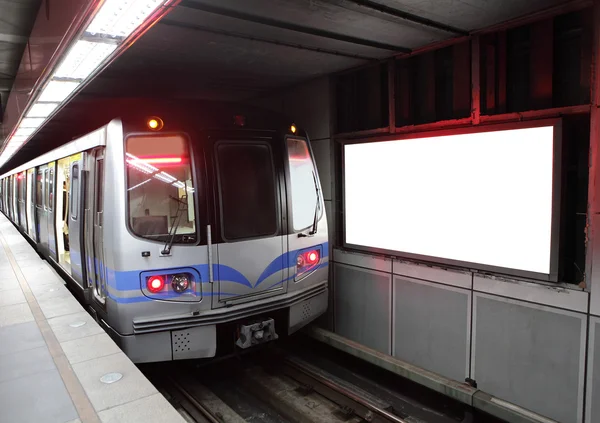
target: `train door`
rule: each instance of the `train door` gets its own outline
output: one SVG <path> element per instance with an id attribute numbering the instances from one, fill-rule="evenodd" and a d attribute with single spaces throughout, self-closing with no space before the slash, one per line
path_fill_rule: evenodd
<path id="1" fill-rule="evenodd" d="M 19 224 L 18 203 L 18 197 L 17 180 L 17 176 L 16 174 L 11 176 L 12 182 L 12 187 L 13 203 L 12 201 L 13 209 L 12 213 L 13 219 L 13 220 L 17 225 Z"/>
<path id="2" fill-rule="evenodd" d="M 13 222 L 16 220 L 15 207 L 15 203 L 14 182 L 14 175 L 10 175 L 12 176 L 9 176 L 9 194 L 10 212 L 9 214 L 10 218 Z"/>
<path id="3" fill-rule="evenodd" d="M 35 188 L 35 184 L 34 169 L 29 169 L 26 174 L 26 206 L 27 228 L 27 232 L 32 239 L 37 241 L 36 235 L 34 230 L 35 226 L 34 222 L 35 216 L 34 192 Z"/>
<path id="4" fill-rule="evenodd" d="M 287 266 L 284 251 L 287 242 L 282 234 L 282 216 L 281 195 L 282 191 L 281 160 L 276 159 L 282 153 L 272 138 L 252 139 L 217 140 L 213 145 L 218 207 L 220 217 L 217 250 L 218 264 L 216 278 L 217 282 L 213 286 L 213 308 L 280 294 L 287 291 L 287 282 L 284 277 L 284 270 Z"/>
<path id="5" fill-rule="evenodd" d="M 67 191 L 68 195 L 66 203 L 66 219 L 68 223 L 68 231 L 65 241 L 65 250 L 68 251 L 71 271 L 71 275 L 85 290 L 88 286 L 85 276 L 85 247 L 83 233 L 84 233 L 85 193 L 85 174 L 83 171 L 83 162 L 81 154 L 71 158 L 69 173 L 70 181 Z"/>
<path id="6" fill-rule="evenodd" d="M 48 247 L 50 255 L 54 260 L 58 261 L 57 250 L 55 216 L 55 190 L 56 192 L 55 183 L 56 183 L 55 162 L 48 164 L 47 175 L 46 195 L 47 201 L 47 222 L 46 222 L 48 237 Z"/>
<path id="7" fill-rule="evenodd" d="M 47 199 L 45 194 L 46 192 L 47 166 L 41 166 L 37 168 L 36 183 L 36 220 L 37 226 L 38 242 L 42 250 L 46 252 L 48 248 L 48 239 L 47 216 Z"/>
<path id="8" fill-rule="evenodd" d="M 16 205 L 15 210 L 16 214 L 15 217 L 15 221 L 18 227 L 22 227 L 21 212 L 21 200 L 22 202 L 21 193 L 21 174 L 14 174 L 15 190 L 15 196 L 16 200 L 15 205 Z"/>
<path id="9" fill-rule="evenodd" d="M 288 237 L 288 249 L 290 258 L 289 279 L 299 283 L 303 279 L 310 283 L 310 279 L 303 277 L 316 270 L 322 258 L 328 255 L 328 251 L 323 251 L 323 244 L 327 239 L 327 230 L 321 226 L 321 233 L 317 231 L 319 224 L 325 217 L 324 204 L 320 189 L 320 183 L 310 146 L 306 138 L 295 136 L 286 137 L 287 156 L 288 188 L 288 225 L 290 230 Z"/>
<path id="10" fill-rule="evenodd" d="M 86 271 L 88 282 L 93 288 L 94 297 L 103 305 L 107 294 L 106 283 L 106 277 L 104 269 L 103 230 L 104 174 L 104 153 L 103 149 L 96 149 L 86 156 L 86 168 L 90 169 L 89 176 L 86 180 L 86 198 L 87 202 L 85 212 L 84 222 L 85 228 L 85 243 Z"/>
<path id="11" fill-rule="evenodd" d="M 19 193 L 18 197 L 19 201 L 18 207 L 19 215 L 19 225 L 21 229 L 25 232 L 27 232 L 27 218 L 26 195 L 27 182 L 26 179 L 26 171 L 22 171 L 18 176 L 18 187 Z"/>
<path id="12" fill-rule="evenodd" d="M 62 267 L 71 275 L 71 266 L 69 242 L 68 219 L 68 209 L 69 197 L 68 188 L 70 184 L 70 157 L 57 160 L 56 167 L 56 184 L 55 188 L 56 192 L 54 214 L 54 222 L 56 229 L 56 239 L 58 263 Z"/>

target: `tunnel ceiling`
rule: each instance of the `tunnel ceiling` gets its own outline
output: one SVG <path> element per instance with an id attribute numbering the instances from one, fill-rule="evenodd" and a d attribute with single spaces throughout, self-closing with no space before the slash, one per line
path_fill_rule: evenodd
<path id="1" fill-rule="evenodd" d="M 0 105 L 2 112 L 0 115 L 0 120 L 7 102 L 9 94 L 15 78 L 30 34 L 40 5 L 41 0 L 0 0 Z"/>
<path id="2" fill-rule="evenodd" d="M 182 0 L 175 8 L 88 85 L 7 164 L 7 168 L 27 160 L 41 149 L 46 150 L 74 120 L 76 114 L 83 117 L 85 110 L 93 111 L 95 101 L 108 97 L 129 97 L 188 98 L 244 101 L 314 78 L 394 56 L 512 19 L 565 3 L 561 0 L 262 0 Z M 14 4 L 36 4 L 33 0 L 0 0 L 1 9 L 8 7 L 23 15 L 28 9 Z M 0 25 L 4 25 L 4 13 L 0 19 Z"/>

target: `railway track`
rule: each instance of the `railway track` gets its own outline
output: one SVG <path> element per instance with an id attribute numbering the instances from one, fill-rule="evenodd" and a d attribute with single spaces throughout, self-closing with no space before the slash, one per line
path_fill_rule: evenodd
<path id="1" fill-rule="evenodd" d="M 240 401 L 230 398 L 229 404 L 208 387 L 200 383 L 196 378 L 188 376 L 167 378 L 161 383 L 170 400 L 181 410 L 195 422 L 224 423 L 239 423 L 259 419 L 263 421 L 269 414 L 270 420 L 292 422 L 332 422 L 409 423 L 390 411 L 391 407 L 357 387 L 350 385 L 296 357 L 286 355 L 274 364 L 254 366 L 245 369 L 236 382 L 235 390 L 243 390 L 257 399 L 261 406 L 250 407 L 242 405 L 243 410 L 236 410 L 240 405 Z M 253 412 L 248 415 L 248 408 L 253 408 Z"/>
<path id="2" fill-rule="evenodd" d="M 145 373 L 189 422 L 236 423 L 259 421 L 269 423 L 309 423 L 313 422 L 332 423 L 496 423 L 500 421 L 490 416 L 478 416 L 464 406 L 436 393 L 425 392 L 420 388 L 394 378 L 386 380 L 386 375 L 349 358 L 321 350 L 319 346 L 301 342 L 295 345 L 269 346 L 238 357 L 216 362 L 161 363 Z"/>

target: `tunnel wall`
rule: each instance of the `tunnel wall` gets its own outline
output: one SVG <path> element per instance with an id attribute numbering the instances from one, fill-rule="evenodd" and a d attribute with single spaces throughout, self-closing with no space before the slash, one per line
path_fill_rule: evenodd
<path id="1" fill-rule="evenodd" d="M 592 24 L 600 10 L 597 6 L 490 31 L 424 52 L 313 81 L 259 101 L 263 105 L 292 114 L 311 134 L 326 201 L 331 240 L 331 297 L 328 315 L 320 324 L 342 336 L 425 369 L 460 382 L 470 379 L 482 392 L 562 423 L 600 422 L 600 308 L 599 253 L 600 207 L 596 204 L 597 152 L 600 141 L 599 84 L 594 64 L 600 56 L 600 30 Z M 405 134 L 486 124 L 540 119 L 562 116 L 566 135 L 564 212 L 566 217 L 561 224 L 561 284 L 546 284 L 429 263 L 350 249 L 343 245 L 342 168 L 341 149 L 345 140 L 365 140 L 387 134 Z"/>

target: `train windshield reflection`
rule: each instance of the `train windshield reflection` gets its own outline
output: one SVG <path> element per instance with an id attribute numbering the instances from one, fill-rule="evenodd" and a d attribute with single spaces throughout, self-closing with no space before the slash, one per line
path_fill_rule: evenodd
<path id="1" fill-rule="evenodd" d="M 195 188 L 192 175 L 188 141 L 182 135 L 147 135 L 143 136 L 132 136 L 127 139 L 126 148 L 127 183 L 128 201 L 128 217 L 130 228 L 138 236 L 166 242 L 174 235 L 174 242 L 196 242 L 197 237 L 194 201 Z"/>

